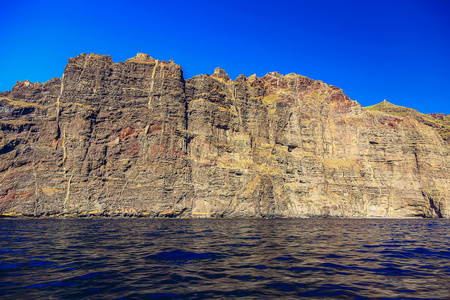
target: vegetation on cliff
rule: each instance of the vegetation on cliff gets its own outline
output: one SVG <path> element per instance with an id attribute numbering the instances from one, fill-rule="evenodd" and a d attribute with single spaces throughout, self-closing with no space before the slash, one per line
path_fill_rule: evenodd
<path id="1" fill-rule="evenodd" d="M 441 136 L 446 142 L 450 144 L 450 115 L 446 115 L 441 113 L 423 114 L 414 109 L 395 105 L 384 100 L 384 101 L 375 105 L 363 108 L 366 110 L 371 111 L 379 111 L 397 117 L 409 117 L 414 119 L 421 123 L 436 129 Z"/>

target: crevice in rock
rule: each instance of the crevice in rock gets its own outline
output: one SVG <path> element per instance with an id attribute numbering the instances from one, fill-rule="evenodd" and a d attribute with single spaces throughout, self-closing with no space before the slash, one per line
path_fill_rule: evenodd
<path id="1" fill-rule="evenodd" d="M 12 115 L 12 116 L 16 118 L 22 116 L 30 114 L 34 112 L 35 110 L 35 108 L 33 107 L 25 107 L 21 108 L 13 110 Z"/>
<path id="2" fill-rule="evenodd" d="M 2 155 L 10 152 L 14 150 L 20 143 L 20 141 L 18 140 L 13 140 L 11 141 L 0 148 L 0 155 Z"/>
<path id="3" fill-rule="evenodd" d="M 429 201 L 430 208 L 432 213 L 435 212 L 433 213 L 439 217 L 437 218 L 443 218 L 441 210 L 441 205 L 439 200 L 435 201 L 435 199 L 429 194 L 422 191 L 422 193 L 423 197 Z"/>
<path id="4" fill-rule="evenodd" d="M 419 164 L 418 157 L 416 152 L 414 152 L 415 160 L 417 169 L 420 174 L 420 169 Z"/>

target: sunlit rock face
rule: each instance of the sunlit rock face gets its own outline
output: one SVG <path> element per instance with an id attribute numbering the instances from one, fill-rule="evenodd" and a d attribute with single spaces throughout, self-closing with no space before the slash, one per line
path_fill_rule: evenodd
<path id="1" fill-rule="evenodd" d="M 124 62 L 114 63 L 109 56 L 83 54 L 70 59 L 61 79 L 55 78 L 45 83 L 18 82 L 11 91 L 0 93 L 0 213 L 4 216 L 64 217 L 107 216 L 177 217 L 412 217 L 450 217 L 450 166 L 449 147 L 443 134 L 416 116 L 395 113 L 374 107 L 364 109 L 345 95 L 341 89 L 295 74 L 282 75 L 274 71 L 262 77 L 241 75 L 233 82 L 223 69 L 217 68 L 212 76 L 201 74 L 185 81 L 181 67 L 174 63 L 156 60 L 145 54 L 140 54 Z M 434 115 L 428 119 L 444 120 L 448 116 Z"/>

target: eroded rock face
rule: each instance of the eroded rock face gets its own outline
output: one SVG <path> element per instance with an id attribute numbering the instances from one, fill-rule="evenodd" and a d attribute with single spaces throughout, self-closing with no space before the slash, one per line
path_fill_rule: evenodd
<path id="1" fill-rule="evenodd" d="M 12 91 L 0 94 L 1 137 L 0 152 L 0 211 L 3 216 L 134 216 L 157 217 L 314 217 L 450 217 L 450 162 L 448 145 L 434 129 L 411 118 L 362 109 L 358 103 L 349 99 L 341 89 L 295 74 L 282 75 L 274 71 L 262 77 L 241 75 L 233 82 L 223 69 L 217 68 L 213 75 L 200 75 L 184 81 L 181 67 L 171 62 L 162 62 L 142 53 L 122 63 L 114 63 L 110 57 L 93 54 L 83 54 L 70 59 L 61 79 L 55 78 L 46 83 L 18 82 Z"/>

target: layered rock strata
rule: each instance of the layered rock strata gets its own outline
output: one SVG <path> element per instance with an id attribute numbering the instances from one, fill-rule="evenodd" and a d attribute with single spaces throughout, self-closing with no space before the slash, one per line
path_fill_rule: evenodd
<path id="1" fill-rule="evenodd" d="M 61 79 L 55 78 L 45 83 L 18 82 L 11 91 L 0 93 L 0 212 L 2 216 L 57 217 L 116 216 L 156 217 L 446 217 L 450 217 L 450 148 L 436 130 L 408 116 L 400 116 L 373 109 L 365 110 L 355 101 L 350 100 L 339 88 L 295 74 L 282 75 L 274 71 L 262 77 L 240 75 L 234 82 L 223 70 L 217 68 L 213 75 L 199 75 L 185 81 L 181 67 L 174 63 L 156 60 L 143 53 L 124 62 L 114 63 L 109 56 L 82 54 L 70 59 Z"/>

